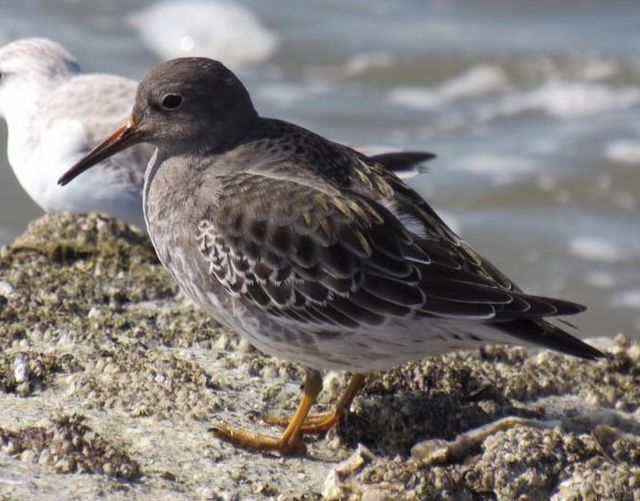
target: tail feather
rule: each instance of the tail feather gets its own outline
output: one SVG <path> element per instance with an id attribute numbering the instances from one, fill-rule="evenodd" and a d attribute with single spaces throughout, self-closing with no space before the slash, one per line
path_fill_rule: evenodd
<path id="1" fill-rule="evenodd" d="M 400 177 L 405 179 L 413 177 L 421 173 L 426 172 L 427 168 L 423 164 L 437 156 L 429 152 L 413 151 L 407 151 L 405 152 L 393 152 L 375 155 L 370 156 L 370 159 L 385 166 L 386 169 L 393 172 Z"/>
<path id="2" fill-rule="evenodd" d="M 576 337 L 571 335 L 560 328 L 544 320 L 538 319 L 534 320 L 528 319 L 522 319 L 493 324 L 493 326 L 513 338 L 519 343 L 531 345 L 536 345 L 581 358 L 594 360 L 600 358 L 606 357 L 605 354 Z"/>

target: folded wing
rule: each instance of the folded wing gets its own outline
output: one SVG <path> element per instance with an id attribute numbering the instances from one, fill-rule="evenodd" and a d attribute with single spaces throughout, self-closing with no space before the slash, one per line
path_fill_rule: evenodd
<path id="1" fill-rule="evenodd" d="M 427 317 L 502 322 L 576 313 L 585 308 L 570 302 L 527 295 L 453 233 L 418 195 L 382 167 L 357 160 L 351 186 L 340 186 L 321 176 L 305 175 L 286 165 L 231 174 L 219 179 L 215 208 L 204 214 L 200 224 L 200 248 L 212 274 L 232 294 L 248 305 L 285 322 L 301 322 L 306 328 L 343 330 L 379 325 L 399 319 Z M 407 220 L 420 228 L 413 231 Z"/>

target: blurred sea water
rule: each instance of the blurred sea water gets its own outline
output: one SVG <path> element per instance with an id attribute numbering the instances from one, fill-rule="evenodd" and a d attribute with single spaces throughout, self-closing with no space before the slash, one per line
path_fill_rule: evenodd
<path id="1" fill-rule="evenodd" d="M 574 319 L 582 336 L 612 336 L 621 331 L 640 340 L 640 29 L 640 4 L 635 0 L 549 0 L 514 2 L 503 0 L 405 0 L 349 0 L 201 2 L 193 0 L 160 4 L 152 1 L 0 0 L 0 44 L 23 36 L 45 36 L 57 40 L 77 56 L 85 71 L 118 73 L 137 79 L 163 58 L 200 53 L 220 58 L 241 75 L 261 113 L 294 121 L 334 139 L 352 144 L 429 150 L 439 154 L 428 172 L 411 182 L 463 237 L 529 292 L 559 296 L 589 305 L 590 311 Z M 0 245 L 10 242 L 40 211 L 21 190 L 6 161 L 6 127 L 0 129 Z"/>

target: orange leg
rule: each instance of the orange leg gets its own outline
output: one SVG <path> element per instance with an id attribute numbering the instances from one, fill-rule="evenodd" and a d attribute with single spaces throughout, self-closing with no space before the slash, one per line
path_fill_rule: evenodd
<path id="1" fill-rule="evenodd" d="M 253 433 L 232 426 L 225 423 L 215 423 L 211 430 L 220 438 L 241 447 L 263 451 L 275 451 L 285 454 L 292 452 L 300 443 L 303 433 L 303 425 L 322 388 L 322 376 L 317 370 L 307 370 L 304 383 L 304 395 L 294 415 L 282 435 L 278 438 Z"/>
<path id="2" fill-rule="evenodd" d="M 354 398 L 364 385 L 366 377 L 364 374 L 354 374 L 351 379 L 345 391 L 342 395 L 335 408 L 332 412 L 310 415 L 307 416 L 301 428 L 302 434 L 313 434 L 326 432 L 336 424 L 344 413 L 348 411 Z M 286 416 L 276 416 L 268 415 L 263 418 L 267 423 L 285 427 L 293 420 Z M 297 417 L 297 412 L 293 418 Z"/>

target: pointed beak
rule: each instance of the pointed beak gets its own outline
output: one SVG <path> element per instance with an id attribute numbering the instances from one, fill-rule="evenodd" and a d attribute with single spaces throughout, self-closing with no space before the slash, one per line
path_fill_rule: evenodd
<path id="1" fill-rule="evenodd" d="M 113 132 L 105 141 L 100 144 L 74 165 L 62 176 L 58 179 L 58 184 L 62 186 L 66 185 L 79 175 L 93 166 L 105 159 L 141 141 L 141 135 L 132 119 L 129 120 Z"/>

